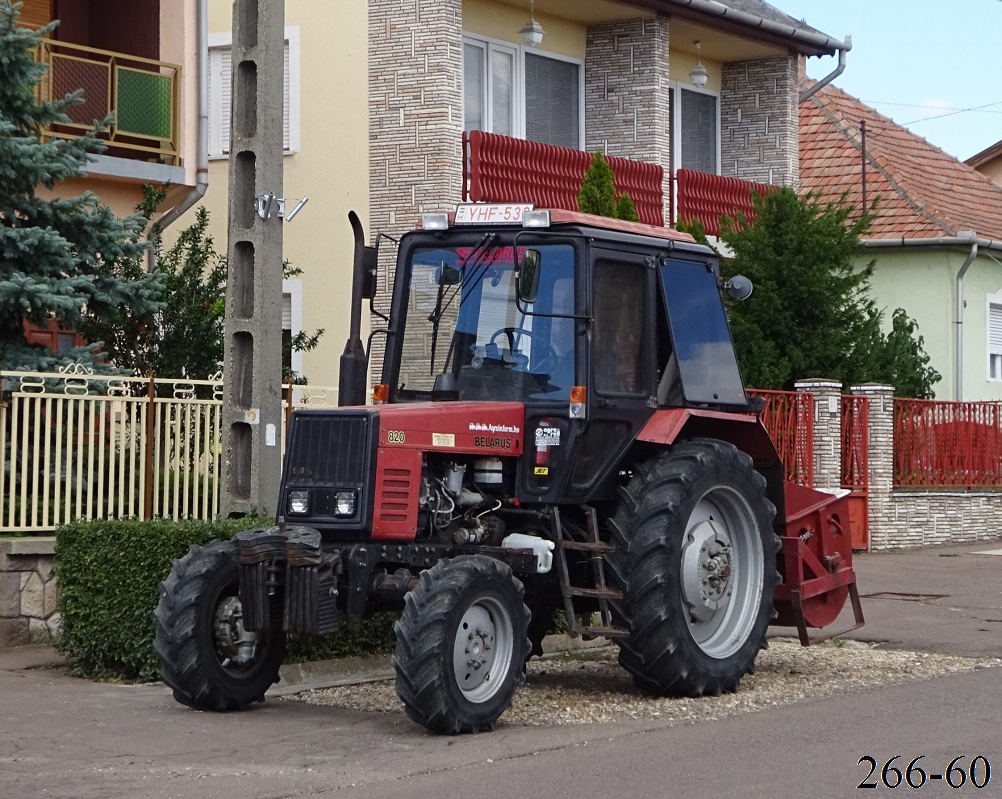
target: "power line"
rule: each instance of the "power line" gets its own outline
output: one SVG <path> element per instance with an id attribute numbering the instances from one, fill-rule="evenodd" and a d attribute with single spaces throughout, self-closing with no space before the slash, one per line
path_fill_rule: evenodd
<path id="1" fill-rule="evenodd" d="M 938 115 L 922 118 L 901 124 L 906 126 L 916 124 L 920 122 L 928 121 L 947 117 L 962 113 L 977 111 L 993 106 L 1002 104 L 1001 100 L 983 105 L 965 109 L 961 109 Z"/>
<path id="2" fill-rule="evenodd" d="M 913 108 L 929 108 L 929 104 L 913 104 L 887 101 L 867 100 L 861 101 L 869 105 L 878 105 L 895 106 Z M 980 110 L 984 113 L 993 113 L 1002 114 L 1002 110 L 996 111 L 983 111 L 986 106 L 982 106 L 977 109 L 962 109 L 965 110 Z M 988 106 L 1002 104 L 1002 101 L 997 101 L 999 102 L 988 104 Z M 950 113 L 958 113 L 961 111 L 954 111 Z"/>

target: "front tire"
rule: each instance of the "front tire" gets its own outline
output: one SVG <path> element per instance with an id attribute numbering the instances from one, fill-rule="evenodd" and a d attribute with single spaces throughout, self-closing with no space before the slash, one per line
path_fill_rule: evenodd
<path id="1" fill-rule="evenodd" d="M 396 689 L 408 716 L 432 732 L 450 734 L 493 730 L 503 712 L 510 706 L 515 689 L 524 679 L 523 667 L 529 656 L 530 643 L 526 632 L 530 613 L 523 601 L 524 590 L 507 565 L 492 558 L 476 555 L 440 561 L 420 575 L 419 583 L 406 595 L 404 612 L 394 626 L 397 642 L 392 661 L 396 672 Z"/>
<path id="2" fill-rule="evenodd" d="M 243 627 L 235 543 L 215 541 L 203 547 L 193 545 L 185 556 L 176 561 L 170 575 L 160 586 L 160 601 L 153 615 L 155 627 L 154 650 L 161 664 L 161 676 L 179 702 L 195 709 L 221 712 L 244 709 L 253 702 L 263 702 L 265 691 L 279 679 L 279 670 L 285 651 L 284 634 L 280 631 L 248 632 Z"/>
<path id="3" fill-rule="evenodd" d="M 741 677 L 752 671 L 757 653 L 766 646 L 766 629 L 774 614 L 774 593 L 779 577 L 775 564 L 780 542 L 773 529 L 775 509 L 765 496 L 766 480 L 754 470 L 751 458 L 729 443 L 711 439 L 697 439 L 683 442 L 640 466 L 624 491 L 621 507 L 610 523 L 619 550 L 610 556 L 613 575 L 624 595 L 615 612 L 631 633 L 621 644 L 619 663 L 631 673 L 638 687 L 659 695 L 695 696 L 735 691 Z"/>

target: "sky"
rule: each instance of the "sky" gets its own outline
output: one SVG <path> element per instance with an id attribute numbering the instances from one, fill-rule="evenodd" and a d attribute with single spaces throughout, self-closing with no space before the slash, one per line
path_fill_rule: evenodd
<path id="1" fill-rule="evenodd" d="M 962 161 L 1002 140 L 1002 0 L 768 0 L 774 7 L 839 40 L 852 36 L 852 49 L 847 53 L 845 70 L 833 84 Z M 808 58 L 807 74 L 817 80 L 837 67 L 836 57 Z"/>

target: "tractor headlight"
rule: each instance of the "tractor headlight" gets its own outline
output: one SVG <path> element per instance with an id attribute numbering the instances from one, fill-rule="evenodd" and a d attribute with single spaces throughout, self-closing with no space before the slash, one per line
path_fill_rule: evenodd
<path id="1" fill-rule="evenodd" d="M 355 515 L 356 509 L 356 492 L 352 490 L 343 490 L 336 493 L 334 506 L 335 516 L 342 517 L 351 517 Z"/>
<path id="2" fill-rule="evenodd" d="M 289 491 L 287 502 L 287 511 L 289 515 L 296 515 L 305 516 L 309 514 L 310 510 L 310 503 L 309 492 L 305 490 Z"/>

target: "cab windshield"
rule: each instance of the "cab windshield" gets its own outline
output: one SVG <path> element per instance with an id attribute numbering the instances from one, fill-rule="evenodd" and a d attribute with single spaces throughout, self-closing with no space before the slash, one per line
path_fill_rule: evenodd
<path id="1" fill-rule="evenodd" d="M 574 314 L 574 248 L 569 244 L 532 245 L 540 254 L 540 287 L 534 303 L 516 303 L 514 247 L 495 242 L 488 245 L 416 248 L 411 255 L 406 320 L 397 388 L 397 399 L 427 399 L 440 372 L 454 375 L 460 400 L 567 400 L 575 377 L 574 319 L 559 316 Z"/>

